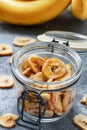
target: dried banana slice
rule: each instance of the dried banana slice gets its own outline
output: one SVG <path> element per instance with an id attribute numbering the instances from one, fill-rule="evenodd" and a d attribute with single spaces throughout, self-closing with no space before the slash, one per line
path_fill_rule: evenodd
<path id="1" fill-rule="evenodd" d="M 32 79 L 36 81 L 45 82 L 46 82 L 47 78 L 44 76 L 42 72 L 39 72 L 33 76 Z"/>
<path id="2" fill-rule="evenodd" d="M 28 77 L 31 75 L 31 68 L 28 68 L 22 72 L 22 74 Z"/>
<path id="3" fill-rule="evenodd" d="M 76 115 L 73 119 L 73 123 L 83 130 L 87 130 L 87 116 L 80 114 Z"/>
<path id="4" fill-rule="evenodd" d="M 51 78 L 46 81 L 48 82 L 53 82 L 55 81 Z"/>
<path id="5" fill-rule="evenodd" d="M 1 45 L 0 43 L 0 56 L 3 56 L 12 55 L 13 53 L 12 47 L 10 45 L 2 43 Z"/>
<path id="6" fill-rule="evenodd" d="M 54 111 L 50 110 L 46 110 L 44 116 L 45 117 L 52 117 L 54 115 Z M 29 112 L 30 114 L 38 116 L 39 113 L 38 109 L 33 109 L 29 110 Z"/>
<path id="7" fill-rule="evenodd" d="M 64 114 L 63 113 L 62 99 L 62 93 L 60 92 L 55 92 L 57 93 L 53 93 L 52 96 L 52 101 L 54 108 L 54 110 L 55 114 L 60 115 Z"/>
<path id="8" fill-rule="evenodd" d="M 7 128 L 11 128 L 15 126 L 16 124 L 16 122 L 15 122 L 18 118 L 18 116 L 14 114 L 8 113 L 6 114 L 5 114 L 1 116 L 0 117 L 0 126 L 6 127 Z"/>
<path id="9" fill-rule="evenodd" d="M 62 77 L 66 72 L 67 71 L 66 68 L 65 64 L 59 59 L 57 58 L 51 58 L 47 60 L 46 60 L 42 68 L 42 71 L 44 75 L 48 78 L 53 78 L 54 79 L 60 77 Z"/>
<path id="10" fill-rule="evenodd" d="M 42 71 L 42 67 L 45 61 L 43 58 L 37 55 L 32 55 L 32 56 L 28 58 L 28 62 L 31 68 L 34 73 L 37 73 Z"/>
<path id="11" fill-rule="evenodd" d="M 13 42 L 14 45 L 19 46 L 19 47 L 24 46 L 28 44 L 32 43 L 36 41 L 37 40 L 29 37 L 16 37 Z"/>
<path id="12" fill-rule="evenodd" d="M 14 82 L 12 76 L 4 75 L 0 75 L 0 88 L 11 88 L 14 84 Z"/>
<path id="13" fill-rule="evenodd" d="M 49 59 L 50 58 L 46 56 L 45 58 L 44 56 L 44 59 L 45 61 Z"/>
<path id="14" fill-rule="evenodd" d="M 31 79 L 33 79 L 34 73 L 31 73 L 29 77 Z"/>
<path id="15" fill-rule="evenodd" d="M 62 100 L 63 111 L 66 112 L 69 110 L 73 102 L 72 93 L 70 92 L 65 92 L 64 95 L 63 102 Z"/>
<path id="16" fill-rule="evenodd" d="M 83 95 L 85 96 L 80 100 L 80 104 L 81 103 L 87 106 L 87 95 Z"/>
<path id="17" fill-rule="evenodd" d="M 54 108 L 53 104 L 51 100 L 50 99 L 47 103 L 48 109 L 53 111 L 54 109 Z"/>
<path id="18" fill-rule="evenodd" d="M 44 89 L 48 90 L 46 89 L 48 89 L 48 85 L 44 85 L 36 83 L 35 82 L 32 86 L 33 88 L 45 90 Z"/>
<path id="19" fill-rule="evenodd" d="M 54 115 L 54 111 L 50 110 L 46 110 L 44 117 L 52 117 Z"/>
<path id="20" fill-rule="evenodd" d="M 51 100 L 51 96 L 50 93 L 44 92 L 46 93 L 43 93 L 41 94 L 42 98 L 46 100 L 46 101 L 50 101 Z"/>
<path id="21" fill-rule="evenodd" d="M 30 102 L 25 102 L 25 108 L 27 108 L 27 110 L 35 109 L 39 109 L 39 104 L 38 103 Z"/>
<path id="22" fill-rule="evenodd" d="M 66 64 L 66 70 L 67 70 L 65 74 L 63 76 L 56 79 L 54 80 L 57 81 L 62 81 L 67 79 L 71 77 L 72 75 L 72 65 L 70 64 Z"/>
<path id="23" fill-rule="evenodd" d="M 21 69 L 22 71 L 26 70 L 29 66 L 28 60 L 25 60 L 21 65 Z"/>

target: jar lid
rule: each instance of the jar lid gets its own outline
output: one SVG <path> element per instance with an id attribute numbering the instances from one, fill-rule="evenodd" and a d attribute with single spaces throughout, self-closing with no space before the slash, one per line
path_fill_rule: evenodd
<path id="1" fill-rule="evenodd" d="M 65 44 L 68 43 L 70 47 L 80 53 L 87 53 L 87 36 L 82 34 L 72 32 L 64 31 L 48 31 L 42 34 L 37 36 L 37 39 L 43 42 L 52 42 L 53 41 L 57 43 L 57 42 L 61 44 Z"/>

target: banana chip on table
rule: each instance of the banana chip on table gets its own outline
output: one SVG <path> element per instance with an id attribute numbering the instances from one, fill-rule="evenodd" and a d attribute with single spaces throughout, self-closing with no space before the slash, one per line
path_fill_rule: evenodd
<path id="1" fill-rule="evenodd" d="M 1 116 L 0 117 L 0 126 L 2 126 L 6 128 L 11 128 L 15 126 L 16 124 L 16 122 L 15 122 L 18 118 L 18 116 L 14 114 L 8 113 L 5 114 Z"/>
<path id="2" fill-rule="evenodd" d="M 4 74 L 0 74 L 0 88 L 6 89 L 4 88 L 9 88 L 13 87 L 14 83 L 13 77 L 9 75 L 4 75 L 6 74 L 2 75 Z"/>
<path id="3" fill-rule="evenodd" d="M 11 45 L 5 43 L 1 43 L 0 46 L 0 56 L 6 56 L 14 54 L 13 53 L 13 51 Z"/>
<path id="4" fill-rule="evenodd" d="M 80 114 L 76 115 L 73 119 L 73 123 L 80 128 L 82 129 L 80 130 L 87 130 L 87 116 L 86 116 L 82 114 Z"/>
<path id="5" fill-rule="evenodd" d="M 84 104 L 84 106 L 85 104 L 87 108 L 87 94 L 85 95 L 84 96 L 80 101 L 80 103 Z"/>
<path id="6" fill-rule="evenodd" d="M 19 46 L 19 47 L 24 46 L 28 44 L 32 43 L 36 41 L 37 40 L 29 37 L 16 37 L 13 42 L 14 45 Z"/>

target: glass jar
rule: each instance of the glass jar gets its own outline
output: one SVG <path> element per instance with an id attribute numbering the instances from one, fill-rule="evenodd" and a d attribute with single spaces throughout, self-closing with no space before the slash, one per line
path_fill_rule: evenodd
<path id="1" fill-rule="evenodd" d="M 28 45 L 22 48 L 16 53 L 15 53 L 13 57 L 12 68 L 13 73 L 16 78 L 20 83 L 24 85 L 25 89 L 18 101 L 21 110 L 18 110 L 20 114 L 20 111 L 26 116 L 35 121 L 39 118 L 41 118 L 41 121 L 44 122 L 48 122 L 55 121 L 63 117 L 69 112 L 73 105 L 75 99 L 75 95 L 78 81 L 81 75 L 82 65 L 82 63 L 80 57 L 74 50 L 69 47 L 65 46 L 67 45 L 63 45 L 53 42 L 37 42 Z M 66 64 L 70 64 L 72 67 L 72 76 L 64 80 L 54 81 L 56 82 L 51 82 L 51 80 L 48 82 L 35 81 L 34 79 L 30 79 L 29 77 L 22 74 L 21 70 L 21 66 L 24 62 L 27 59 L 33 55 L 37 55 L 44 58 L 44 57 L 53 58 L 57 58 L 64 62 Z M 24 108 L 24 113 L 23 111 Z"/>

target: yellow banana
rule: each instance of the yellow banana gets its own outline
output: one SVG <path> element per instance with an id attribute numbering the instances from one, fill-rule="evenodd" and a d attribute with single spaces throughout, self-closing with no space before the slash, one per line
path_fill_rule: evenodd
<path id="1" fill-rule="evenodd" d="M 24 25 L 33 25 L 42 23 L 50 20 L 61 14 L 70 4 L 71 2 L 71 0 L 28 0 L 30 1 L 26 0 L 23 1 L 19 0 L 0 0 L 0 20 L 6 22 L 13 24 Z"/>
<path id="2" fill-rule="evenodd" d="M 72 0 L 72 11 L 73 17 L 74 15 L 77 19 L 82 20 L 83 20 L 87 19 L 87 0 Z"/>

